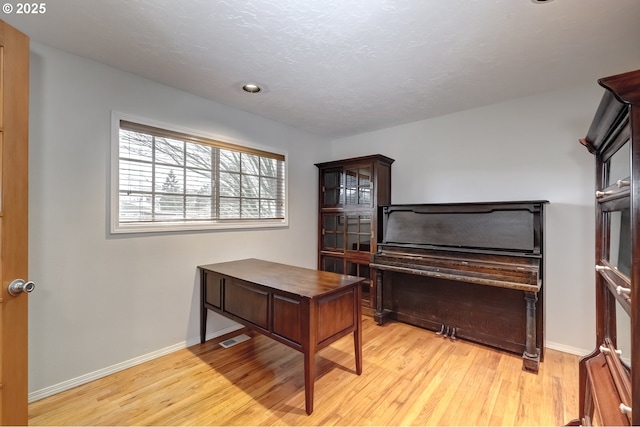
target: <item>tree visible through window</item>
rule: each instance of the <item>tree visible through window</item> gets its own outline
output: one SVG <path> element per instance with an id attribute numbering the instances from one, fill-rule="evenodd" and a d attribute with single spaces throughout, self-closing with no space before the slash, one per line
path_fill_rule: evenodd
<path id="1" fill-rule="evenodd" d="M 283 155 L 239 146 L 217 141 L 120 120 L 118 158 L 118 222 L 120 226 L 147 224 L 204 223 L 238 221 L 262 221 L 285 220 L 285 160 Z"/>

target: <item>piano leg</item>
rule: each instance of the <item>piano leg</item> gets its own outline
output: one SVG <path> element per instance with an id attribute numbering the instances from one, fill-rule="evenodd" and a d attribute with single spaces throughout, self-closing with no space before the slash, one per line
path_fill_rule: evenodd
<path id="1" fill-rule="evenodd" d="M 525 350 L 523 354 L 523 369 L 529 371 L 538 372 L 539 368 L 540 356 L 539 350 L 536 346 L 536 339 L 537 335 L 536 330 L 536 311 L 537 293 L 533 292 L 525 292 L 526 310 L 526 337 Z"/>
<path id="2" fill-rule="evenodd" d="M 376 303 L 376 310 L 374 314 L 374 319 L 380 326 L 384 323 L 386 316 L 390 313 L 383 309 L 383 298 L 382 271 L 376 269 L 375 272 Z"/>

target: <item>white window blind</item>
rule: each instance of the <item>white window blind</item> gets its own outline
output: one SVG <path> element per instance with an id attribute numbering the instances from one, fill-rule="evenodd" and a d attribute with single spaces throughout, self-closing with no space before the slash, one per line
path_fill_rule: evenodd
<path id="1" fill-rule="evenodd" d="M 284 155 L 150 126 L 125 120 L 119 120 L 117 167 L 117 218 L 116 231 L 137 230 L 164 230 L 194 228 L 215 228 L 247 225 L 258 226 L 284 222 L 286 213 L 285 188 L 285 159 Z"/>

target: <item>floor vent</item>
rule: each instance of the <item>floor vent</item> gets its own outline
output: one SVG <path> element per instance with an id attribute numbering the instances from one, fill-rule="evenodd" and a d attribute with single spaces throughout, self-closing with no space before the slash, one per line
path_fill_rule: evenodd
<path id="1" fill-rule="evenodd" d="M 221 347 L 227 348 L 231 347 L 239 343 L 246 341 L 250 339 L 250 337 L 245 334 L 242 334 L 235 337 L 226 340 L 219 343 Z"/>

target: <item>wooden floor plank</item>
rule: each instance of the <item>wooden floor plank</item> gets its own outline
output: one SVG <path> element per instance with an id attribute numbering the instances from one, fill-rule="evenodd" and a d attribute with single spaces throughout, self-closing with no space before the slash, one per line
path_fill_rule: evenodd
<path id="1" fill-rule="evenodd" d="M 522 371 L 522 357 L 460 340 L 452 341 L 420 328 L 396 322 L 378 326 L 371 318 L 363 317 L 363 374 L 356 376 L 352 340 L 344 337 L 316 355 L 317 371 L 313 415 L 307 416 L 304 409 L 304 387 L 302 354 L 260 335 L 251 334 L 251 339 L 227 349 L 220 347 L 214 339 L 30 404 L 30 425 L 394 425 L 562 425 L 577 416 L 577 378 L 578 356 L 547 350 L 538 374 Z"/>

